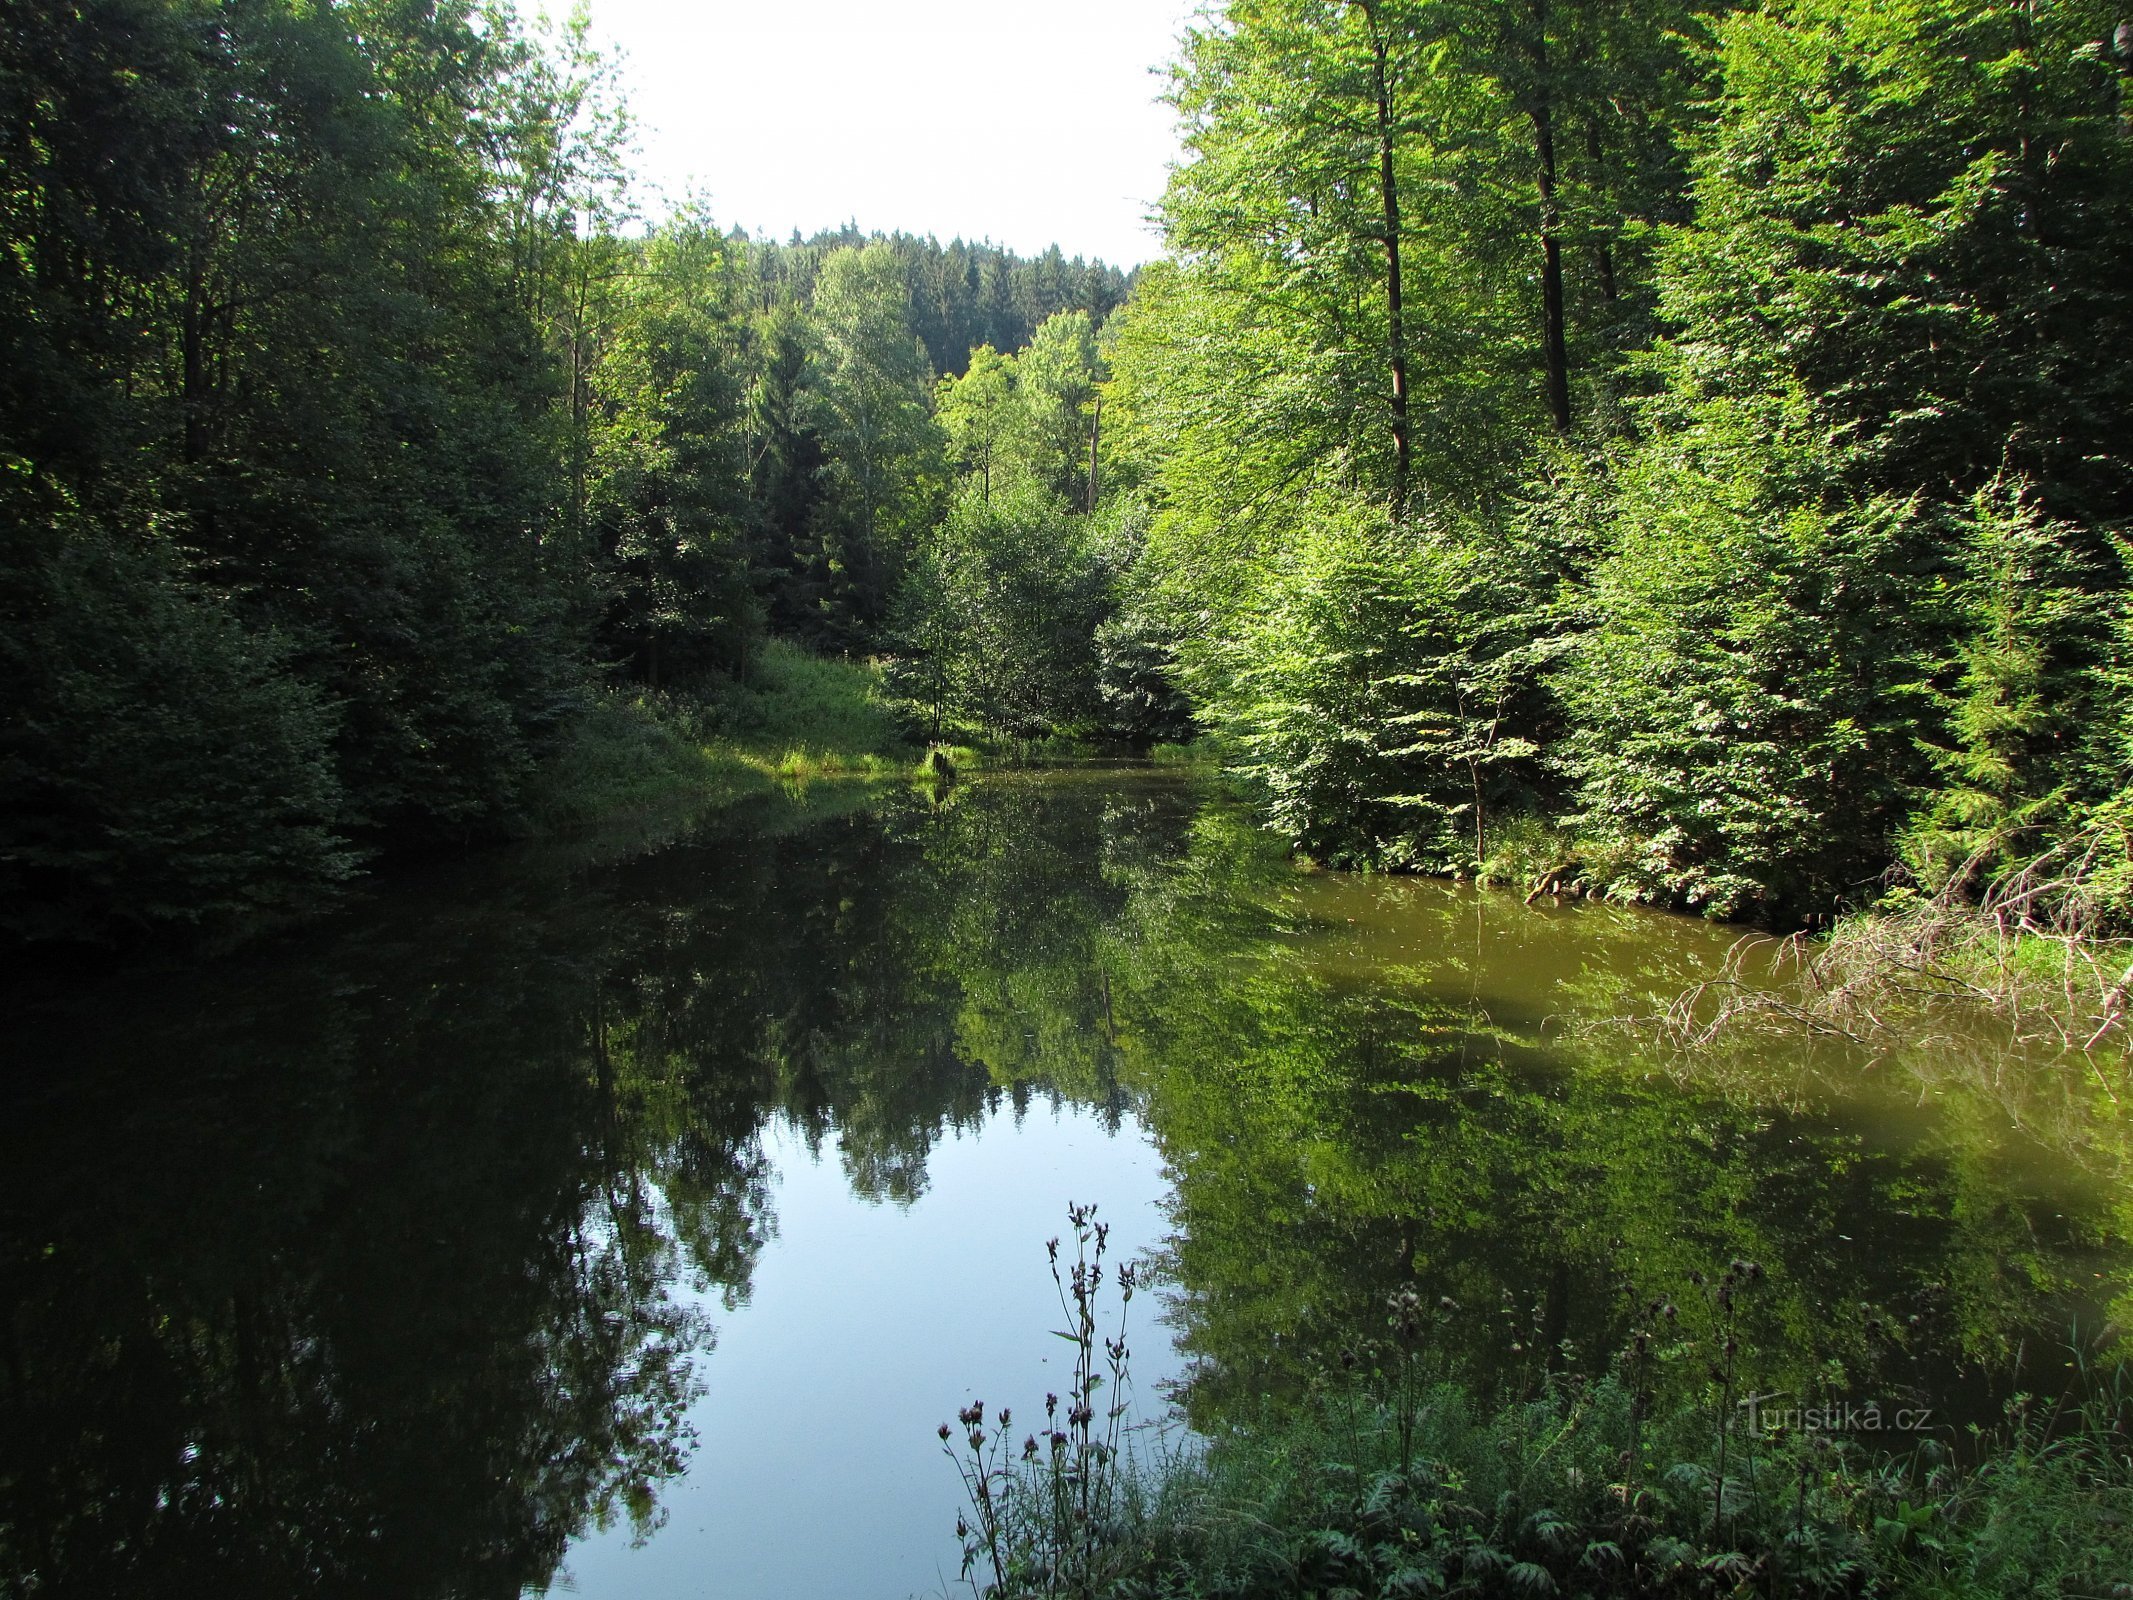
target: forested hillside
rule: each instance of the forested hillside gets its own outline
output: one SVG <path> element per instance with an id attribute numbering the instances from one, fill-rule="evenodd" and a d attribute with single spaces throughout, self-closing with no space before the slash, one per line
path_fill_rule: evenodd
<path id="1" fill-rule="evenodd" d="M 511 823 L 544 753 L 603 683 L 699 687 L 744 674 L 767 631 L 833 650 L 881 648 L 892 587 L 947 494 L 944 441 L 931 416 L 937 372 L 961 372 L 974 345 L 1015 351 L 1056 313 L 1101 319 L 1126 295 L 1126 277 L 1098 262 L 848 231 L 779 245 L 724 232 L 692 208 L 647 219 L 630 183 L 628 113 L 582 22 L 549 36 L 475 3 L 298 5 L 289 0 L 96 0 L 19 8 L 0 37 L 0 473 L 0 930 L 12 937 L 73 936 L 306 903 L 381 852 L 493 834 Z"/>
<path id="2" fill-rule="evenodd" d="M 881 662 L 916 735 L 1027 740 L 1059 732 L 1147 744 L 1205 733 L 1285 835 L 1315 858 L 1544 881 L 1728 915 L 1793 921 L 1904 889 L 1963 894 L 2033 865 L 2094 910 L 2125 897 L 2124 778 L 2133 738 L 2124 536 L 2132 509 L 2133 31 L 2091 0 L 1765 0 L 1235 0 L 1183 38 L 1170 80 L 1183 146 L 1160 212 L 1168 252 L 1143 272 L 902 235 L 754 241 L 688 205 L 655 214 L 630 185 L 628 111 L 581 21 L 549 37 L 466 0 L 415 9 L 369 0 L 95 0 L 29 9 L 0 42 L 7 251 L 0 258 L 0 673 L 0 925 L 27 938 L 305 903 L 383 850 L 497 832 L 561 731 L 605 685 L 698 692 L 748 677 L 766 636 Z"/>

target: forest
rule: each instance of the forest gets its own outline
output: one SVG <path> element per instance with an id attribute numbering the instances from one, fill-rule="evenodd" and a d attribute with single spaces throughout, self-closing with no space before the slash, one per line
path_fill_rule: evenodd
<path id="1" fill-rule="evenodd" d="M 468 0 L 90 0 L 25 8 L 0 40 L 0 682 L 0 926 L 11 941 L 86 938 L 310 906 L 381 859 L 513 832 L 534 778 L 590 707 L 624 695 L 660 714 L 755 675 L 772 640 L 871 665 L 916 742 L 1204 744 L 1297 851 L 1319 862 L 1493 877 L 1796 927 L 1841 908 L 2022 892 L 2103 923 L 2133 896 L 2133 623 L 2124 578 L 2133 490 L 2133 28 L 2095 0 L 1233 0 L 1185 34 L 1167 80 L 1182 147 L 1160 207 L 1165 253 L 1142 269 L 852 228 L 779 243 L 725 230 L 698 204 L 651 207 L 631 182 L 628 108 L 583 16 L 553 31 Z"/>

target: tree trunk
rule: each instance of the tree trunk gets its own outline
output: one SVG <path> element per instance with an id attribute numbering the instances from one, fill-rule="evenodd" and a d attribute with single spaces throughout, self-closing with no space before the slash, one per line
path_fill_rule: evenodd
<path id="1" fill-rule="evenodd" d="M 1620 299 L 1610 238 L 1602 232 L 1593 243 L 1594 269 L 1602 296 L 1613 307 Z M 1604 158 L 1599 124 L 1595 118 L 1586 123 L 1586 146 L 1588 161 L 1587 186 L 1598 186 Z"/>
<path id="2" fill-rule="evenodd" d="M 1543 268 L 1542 273 L 1543 347 L 1547 404 L 1557 431 L 1567 433 L 1571 424 L 1559 210 L 1548 53 L 1546 0 L 1535 0 L 1531 63 L 1535 72 L 1529 112 L 1536 140 Z"/>
<path id="3" fill-rule="evenodd" d="M 1468 764 L 1473 791 L 1476 840 L 1476 868 L 1478 873 L 1486 862 L 1484 798 L 1478 763 L 1469 760 Z"/>
<path id="4" fill-rule="evenodd" d="M 1389 361 L 1391 382 L 1390 421 L 1394 450 L 1394 513 L 1404 510 L 1411 464 L 1408 400 L 1408 378 L 1404 333 L 1403 288 L 1400 250 L 1401 228 L 1395 157 L 1395 134 L 1388 66 L 1388 48 L 1374 8 L 1367 4 L 1362 7 L 1370 28 L 1373 61 L 1381 214 L 1385 255 Z"/>
<path id="5" fill-rule="evenodd" d="M 1100 438 L 1101 416 L 1101 391 L 1095 395 L 1089 458 L 1087 512 L 1093 515 L 1097 507 L 1098 493 L 1098 449 Z"/>

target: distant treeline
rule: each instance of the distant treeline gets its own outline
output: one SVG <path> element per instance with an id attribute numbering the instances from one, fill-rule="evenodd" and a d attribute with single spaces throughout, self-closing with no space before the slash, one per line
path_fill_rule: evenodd
<path id="1" fill-rule="evenodd" d="M 1098 262 L 848 231 L 779 246 L 728 235 L 688 208 L 647 228 L 632 214 L 626 110 L 581 25 L 542 36 L 471 0 L 410 7 L 379 0 L 90 0 L 14 8 L 0 46 L 0 938 L 62 937 L 308 903 L 379 850 L 476 837 L 508 825 L 545 747 L 603 680 L 663 685 L 743 671 L 767 629 L 836 649 L 877 645 L 909 540 L 939 513 L 945 467 L 931 413 L 936 372 L 961 372 L 974 344 L 1017 350 L 1057 312 L 1101 321 L 1126 294 L 1126 277 Z"/>
<path id="2" fill-rule="evenodd" d="M 748 297 L 754 309 L 766 313 L 789 301 L 810 302 L 821 258 L 829 252 L 883 243 L 904 268 L 912 326 L 937 374 L 960 376 L 968 366 L 971 351 L 983 344 L 1007 353 L 1027 346 L 1041 324 L 1057 313 L 1080 309 L 1099 325 L 1128 298 L 1133 275 L 1098 260 L 1064 256 L 1057 245 L 1030 259 L 987 243 L 967 243 L 958 237 L 944 246 L 931 236 L 866 234 L 850 225 L 802 239 L 797 233 L 785 244 L 748 238 L 736 229 L 728 238 L 735 248 L 747 248 L 753 280 Z"/>

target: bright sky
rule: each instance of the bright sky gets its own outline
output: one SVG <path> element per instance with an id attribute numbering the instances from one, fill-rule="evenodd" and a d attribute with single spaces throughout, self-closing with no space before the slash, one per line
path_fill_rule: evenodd
<path id="1" fill-rule="evenodd" d="M 623 49 L 630 105 L 639 125 L 639 169 L 648 186 L 676 198 L 693 186 L 706 190 L 717 221 L 782 238 L 855 221 L 863 228 L 982 238 L 1031 254 L 1050 244 L 1127 267 L 1160 253 L 1144 218 L 1161 191 L 1175 147 L 1170 109 L 1156 102 L 1175 41 L 1195 6 L 1188 0 L 590 0 L 595 38 Z M 556 14 L 569 0 L 536 0 Z"/>

